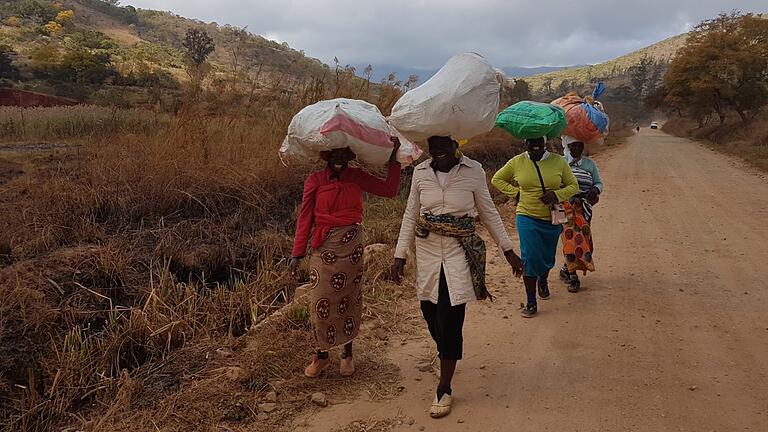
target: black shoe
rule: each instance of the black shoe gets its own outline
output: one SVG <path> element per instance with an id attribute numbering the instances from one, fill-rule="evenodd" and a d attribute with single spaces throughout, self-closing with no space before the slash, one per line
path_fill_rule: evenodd
<path id="1" fill-rule="evenodd" d="M 530 305 L 530 304 L 525 306 L 525 307 L 521 309 L 521 313 L 522 317 L 527 318 L 531 318 L 535 316 L 537 312 L 537 306 L 535 305 Z"/>
<path id="2" fill-rule="evenodd" d="M 538 291 L 539 297 L 543 300 L 548 300 L 550 297 L 550 292 L 548 287 L 548 283 L 547 279 L 538 278 Z"/>
<path id="3" fill-rule="evenodd" d="M 566 282 L 566 283 L 570 281 L 570 274 L 567 268 L 568 267 L 564 267 L 560 269 L 559 274 L 560 279 L 564 282 Z"/>
<path id="4" fill-rule="evenodd" d="M 577 275 L 573 274 L 575 275 L 570 275 L 568 282 L 568 291 L 572 293 L 577 293 L 580 289 L 580 281 Z"/>

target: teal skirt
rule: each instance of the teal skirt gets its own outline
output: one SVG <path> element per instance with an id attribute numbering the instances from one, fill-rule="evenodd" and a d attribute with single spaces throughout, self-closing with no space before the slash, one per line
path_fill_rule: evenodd
<path id="1" fill-rule="evenodd" d="M 520 241 L 521 257 L 524 267 L 524 276 L 529 277 L 540 277 L 546 275 L 555 265 L 558 242 L 562 231 L 562 225 L 552 225 L 550 221 L 542 220 L 522 215 L 516 215 L 516 225 Z"/>

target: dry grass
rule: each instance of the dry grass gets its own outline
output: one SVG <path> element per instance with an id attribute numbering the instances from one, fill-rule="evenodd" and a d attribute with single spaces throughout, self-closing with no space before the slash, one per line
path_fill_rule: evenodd
<path id="1" fill-rule="evenodd" d="M 268 381 L 278 376 L 291 379 L 306 359 L 311 345 L 304 324 L 285 322 L 273 330 L 251 334 L 247 331 L 290 299 L 297 284 L 285 272 L 283 259 L 289 255 L 294 216 L 306 172 L 282 167 L 276 153 L 292 115 L 306 104 L 328 96 L 357 97 L 363 89 L 344 74 L 333 85 L 317 81 L 288 93 L 278 82 L 275 88 L 242 94 L 243 85 L 221 85 L 216 93 L 188 102 L 177 117 L 161 119 L 149 112 L 84 108 L 36 110 L 3 110 L 0 117 L 10 140 L 78 141 L 80 147 L 26 155 L 22 163 L 4 162 L 0 198 L 0 293 L 6 300 L 0 307 L 0 425 L 7 430 L 40 431 L 74 427 L 89 430 L 153 430 L 160 418 L 166 430 L 192 430 L 207 422 L 254 422 L 253 411 L 244 411 L 267 387 Z M 403 199 L 377 202 L 367 221 L 378 241 L 392 243 L 393 215 L 402 211 Z M 369 322 L 388 320 L 400 295 L 378 286 L 367 293 Z M 376 378 L 362 374 L 350 387 L 392 381 L 391 371 L 365 355 L 361 359 Z M 240 387 L 228 385 L 213 370 L 233 365 L 249 369 L 247 383 Z M 221 362 L 210 350 L 223 344 L 244 352 Z M 390 86 L 376 94 L 386 111 L 398 89 Z M 127 407 L 143 416 L 123 424 Z M 286 392 L 317 384 L 287 382 Z M 175 412 L 187 412 L 193 406 L 199 416 L 180 419 Z M 383 267 L 373 272 L 372 288 L 383 273 Z M 255 355 L 270 350 L 276 355 Z M 369 341 L 372 348 L 382 341 Z"/>
<path id="2" fill-rule="evenodd" d="M 305 395 L 320 389 L 341 400 L 364 390 L 381 399 L 397 394 L 397 371 L 381 358 L 387 342 L 405 336 L 418 322 L 413 315 L 412 289 L 394 287 L 383 281 L 392 251 L 369 257 L 365 297 L 365 330 L 356 347 L 363 373 L 349 380 L 332 374 L 319 382 L 298 378 L 311 347 L 305 312 L 299 307 L 253 332 L 248 330 L 285 304 L 298 283 L 285 273 L 284 258 L 289 255 L 295 210 L 307 171 L 283 168 L 276 153 L 292 115 L 305 105 L 326 97 L 366 97 L 387 112 L 399 91 L 394 85 L 370 90 L 344 72 L 327 83 L 315 81 L 288 90 L 278 82 L 272 90 L 260 87 L 244 94 L 247 83 L 220 83 L 215 92 L 186 102 L 179 115 L 167 118 L 148 112 L 77 108 L 66 110 L 3 110 L 0 114 L 12 140 L 78 141 L 79 147 L 25 155 L 23 161 L 0 164 L 0 294 L 5 300 L 0 306 L 0 426 L 6 430 L 171 431 L 205 430 L 221 424 L 232 430 L 287 430 L 287 421 L 298 411 L 312 408 Z M 409 186 L 407 171 L 400 196 L 393 200 L 369 199 L 366 220 L 370 242 L 394 245 Z M 492 170 L 520 151 L 519 145 L 499 131 L 475 140 L 464 150 Z M 279 409 L 265 417 L 258 406 L 267 391 L 278 391 Z"/>
<path id="3" fill-rule="evenodd" d="M 20 109 L 12 107 L 0 107 L 0 136 L 4 142 L 14 141 L 33 142 L 45 141 L 64 142 L 75 140 L 80 141 L 93 137 L 108 138 L 115 136 L 136 135 L 147 136 L 155 132 L 169 120 L 167 116 L 139 109 L 126 109 L 89 106 L 71 106 L 65 107 Z"/>

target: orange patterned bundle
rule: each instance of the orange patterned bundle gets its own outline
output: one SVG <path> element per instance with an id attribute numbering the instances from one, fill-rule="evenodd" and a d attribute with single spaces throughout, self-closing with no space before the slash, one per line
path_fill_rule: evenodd
<path id="1" fill-rule="evenodd" d="M 601 140 L 606 132 L 608 127 L 608 116 L 592 104 L 579 97 L 575 92 L 570 92 L 564 96 L 553 101 L 552 104 L 562 107 L 566 113 L 567 127 L 562 134 L 573 137 L 587 144 L 592 144 Z"/>

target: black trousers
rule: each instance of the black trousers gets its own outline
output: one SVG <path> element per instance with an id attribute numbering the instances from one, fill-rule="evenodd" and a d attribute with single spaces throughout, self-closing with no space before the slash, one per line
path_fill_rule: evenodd
<path id="1" fill-rule="evenodd" d="M 445 274 L 441 267 L 439 286 L 438 303 L 434 304 L 429 301 L 421 301 L 421 310 L 424 318 L 427 323 L 430 333 L 437 346 L 439 358 L 445 360 L 461 360 L 463 353 L 463 327 L 465 315 L 465 305 L 451 306 Z"/>

